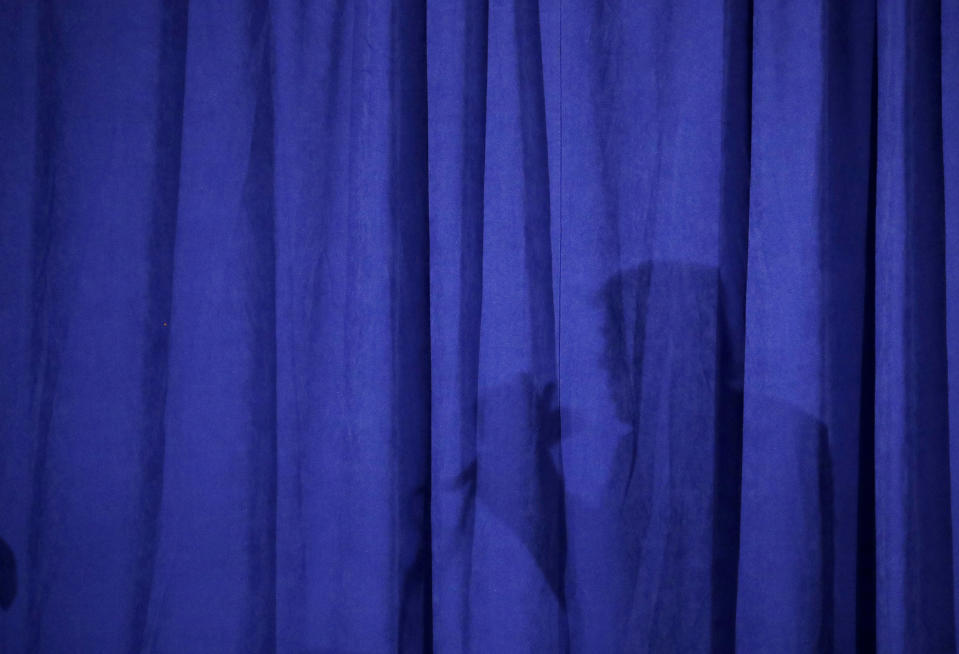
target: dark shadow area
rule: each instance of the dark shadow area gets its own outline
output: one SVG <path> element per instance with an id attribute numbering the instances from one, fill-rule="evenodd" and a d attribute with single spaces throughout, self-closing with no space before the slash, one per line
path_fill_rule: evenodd
<path id="1" fill-rule="evenodd" d="M 640 411 L 641 407 L 646 326 L 646 309 L 648 305 L 651 267 L 647 265 L 626 273 L 618 274 L 605 284 L 602 295 L 602 303 L 604 307 L 603 334 L 605 346 L 605 355 L 602 365 L 607 373 L 607 386 L 619 420 L 629 427 L 628 433 L 621 441 L 618 462 L 627 462 L 622 484 L 620 511 L 625 508 L 627 498 L 633 485 L 637 455 Z M 640 478 L 649 480 L 647 470 Z"/>
<path id="2" fill-rule="evenodd" d="M 862 348 L 860 382 L 860 409 L 857 526 L 856 648 L 865 654 L 877 652 L 876 627 L 877 623 L 876 608 L 876 544 L 875 431 L 875 380 L 876 376 L 875 343 L 876 322 L 875 318 L 876 216 L 877 153 L 878 57 L 875 21 L 873 28 L 868 194 L 867 198 L 864 297 Z"/>
<path id="3" fill-rule="evenodd" d="M 622 625 L 611 641 L 652 648 L 679 646 L 696 651 L 710 648 L 718 629 L 729 640 L 734 629 L 738 548 L 742 407 L 741 320 L 721 318 L 724 290 L 715 267 L 679 262 L 650 262 L 612 276 L 596 295 L 603 350 L 597 365 L 605 374 L 589 392 L 608 393 L 613 410 L 607 429 L 618 436 L 611 463 L 607 463 L 607 492 L 605 500 L 580 500 L 566 488 L 560 450 L 563 421 L 569 421 L 568 409 L 559 407 L 555 382 L 539 380 L 529 371 L 511 382 L 485 391 L 480 399 L 476 457 L 454 483 L 464 494 L 463 528 L 473 521 L 477 501 L 518 537 L 564 611 L 566 606 L 567 513 L 577 516 L 577 528 L 590 531 L 588 551 L 596 575 L 585 583 L 604 595 L 611 625 Z"/>
<path id="4" fill-rule="evenodd" d="M 431 532 L 430 353 L 430 331 L 427 109 L 426 5 L 415 0 L 403 0 L 393 5 L 389 44 L 391 59 L 389 90 L 391 116 L 389 156 L 391 219 L 391 327 L 394 340 L 392 362 L 394 372 L 393 409 L 395 448 L 403 454 L 395 459 L 394 473 L 401 497 L 398 507 L 400 524 L 415 525 L 397 543 L 398 566 L 404 570 L 400 591 L 398 614 L 399 643 L 411 651 L 429 651 L 433 632 Z"/>
<path id="5" fill-rule="evenodd" d="M 16 562 L 14 554 L 9 545 L 2 539 L 0 539 L 0 609 L 7 611 L 12 605 L 17 593 L 17 577 Z"/>
<path id="6" fill-rule="evenodd" d="M 873 130 L 876 113 L 874 81 L 875 73 L 874 44 L 875 6 L 868 3 L 826 3 L 821 14 L 823 78 L 818 156 L 817 190 L 821 305 L 823 310 L 820 329 L 823 351 L 822 407 L 820 414 L 834 438 L 831 451 L 838 472 L 834 490 L 839 514 L 853 518 L 835 524 L 836 567 L 830 615 L 824 615 L 831 633 L 819 647 L 847 651 L 857 642 L 862 651 L 874 649 L 874 618 L 869 618 L 869 607 L 875 604 L 874 590 L 868 591 L 873 563 L 866 569 L 862 563 L 871 557 L 867 550 L 874 547 L 874 536 L 863 512 L 873 513 L 872 416 L 866 418 L 865 411 L 871 412 L 874 377 L 869 359 L 874 356 L 872 334 L 871 305 L 874 290 L 869 227 L 874 211 L 874 163 L 870 163 L 875 141 Z M 867 447 L 870 451 L 868 464 L 863 459 Z"/>
<path id="7" fill-rule="evenodd" d="M 603 588 L 611 625 L 622 625 L 615 642 L 653 651 L 733 651 L 736 633 L 742 489 L 743 362 L 742 303 L 730 311 L 726 297 L 733 293 L 715 267 L 679 262 L 649 262 L 608 278 L 597 295 L 603 350 L 598 364 L 613 411 L 607 429 L 619 436 L 615 448 L 608 471 L 604 500 L 581 500 L 566 487 L 560 455 L 561 423 L 570 421 L 569 409 L 559 406 L 554 382 L 538 383 L 529 373 L 482 393 L 476 457 L 454 483 L 464 494 L 464 526 L 473 516 L 478 501 L 518 538 L 564 610 L 566 606 L 567 514 L 576 516 L 577 529 L 590 530 L 587 555 L 596 576 L 587 582 L 594 590 Z M 790 449 L 773 437 L 754 444 L 753 506 L 750 572 L 771 578 L 769 586 L 748 589 L 759 597 L 799 581 L 811 590 L 800 597 L 802 630 L 822 652 L 833 649 L 836 503 L 832 454 L 826 423 L 781 400 L 764 397 L 751 401 L 757 433 L 792 433 Z M 809 541 L 796 556 L 785 556 L 798 566 L 779 571 L 777 551 Z M 785 479 L 766 479 L 765 469 L 785 471 Z M 801 513 L 785 517 L 780 510 L 784 502 Z"/>
<path id="8" fill-rule="evenodd" d="M 625 426 L 611 472 L 610 504 L 618 505 L 618 526 L 608 534 L 622 541 L 620 573 L 635 588 L 629 614 L 623 617 L 627 644 L 656 651 L 735 650 L 742 499 L 744 317 L 742 301 L 715 267 L 673 262 L 651 262 L 612 277 L 602 289 L 604 357 L 601 363 L 618 420 Z M 756 433 L 769 436 L 754 440 L 751 519 L 751 574 L 769 565 L 770 588 L 790 588 L 797 580 L 810 589 L 801 599 L 803 630 L 821 652 L 832 650 L 836 556 L 834 534 L 836 523 L 835 471 L 827 426 L 821 419 L 774 397 L 755 397 L 750 404 L 762 414 L 752 417 Z M 784 560 L 798 562 L 795 568 L 776 570 L 780 554 L 806 541 L 798 558 L 788 554 Z M 604 514 L 605 508 L 573 505 L 571 509 Z M 781 508 L 793 506 L 802 513 L 785 518 Z M 769 477 L 766 471 L 782 471 L 785 477 Z M 784 440 L 775 435 L 792 434 Z"/>
<path id="9" fill-rule="evenodd" d="M 904 129 L 905 165 L 905 288 L 904 345 L 906 406 L 905 463 L 907 469 L 906 528 L 910 530 L 906 549 L 906 592 L 911 601 L 906 602 L 906 630 L 919 652 L 954 651 L 956 646 L 953 586 L 953 563 L 946 335 L 945 212 L 942 147 L 941 74 L 941 8 L 939 4 L 914 1 L 906 5 L 906 44 L 921 44 L 925 47 L 906 47 Z"/>
<path id="10" fill-rule="evenodd" d="M 725 0 L 723 92 L 722 179 L 722 213 L 719 226 L 718 315 L 717 319 L 716 448 L 714 475 L 714 509 L 711 575 L 711 634 L 710 651 L 714 654 L 735 652 L 739 551 L 745 339 L 745 311 L 751 156 L 753 27 L 753 0 Z"/>
<path id="11" fill-rule="evenodd" d="M 742 293 L 724 283 L 715 267 L 677 262 L 654 262 L 621 272 L 608 280 L 602 290 L 604 357 L 600 365 L 606 372 L 606 384 L 618 418 L 627 428 L 620 439 L 611 477 L 620 516 L 619 535 L 624 541 L 624 573 L 637 588 L 655 582 L 665 584 L 648 590 L 648 596 L 636 600 L 629 621 L 649 647 L 667 647 L 669 643 L 702 649 L 734 644 L 741 468 L 743 311 Z M 709 634 L 691 629 L 700 614 L 710 618 Z M 660 570 L 654 569 L 653 552 L 659 557 Z M 635 553 L 646 552 L 646 561 Z"/>
<path id="12" fill-rule="evenodd" d="M 827 426 L 823 422 L 818 422 L 817 453 L 814 461 L 818 479 L 819 534 L 820 572 L 820 613 L 821 617 L 817 647 L 817 652 L 830 653 L 834 651 L 835 600 L 834 599 L 836 558 L 834 537 L 835 517 L 836 510 L 835 506 L 834 473 Z"/>

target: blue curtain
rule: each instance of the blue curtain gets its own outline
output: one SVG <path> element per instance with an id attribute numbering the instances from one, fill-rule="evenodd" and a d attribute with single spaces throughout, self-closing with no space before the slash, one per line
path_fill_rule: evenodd
<path id="1" fill-rule="evenodd" d="M 4 653 L 224 652 L 339 653 L 420 652 L 956 652 L 959 524 L 959 0 L 315 0 L 4 1 L 0 8 L 0 646 Z"/>

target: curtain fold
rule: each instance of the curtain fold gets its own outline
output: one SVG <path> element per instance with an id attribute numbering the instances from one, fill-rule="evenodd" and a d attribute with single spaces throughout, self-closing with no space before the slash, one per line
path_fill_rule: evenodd
<path id="1" fill-rule="evenodd" d="M 104 1 L 0 3 L 0 650 L 7 652 L 927 652 L 957 651 L 959 531 L 959 0 L 857 0 L 845 2 L 510 0 Z"/>

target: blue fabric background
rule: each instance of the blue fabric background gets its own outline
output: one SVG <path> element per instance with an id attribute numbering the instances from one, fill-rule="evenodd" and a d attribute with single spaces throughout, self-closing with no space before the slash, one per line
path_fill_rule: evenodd
<path id="1" fill-rule="evenodd" d="M 152 0 L 5 1 L 0 4 L 0 651 L 5 653 L 224 652 L 340 653 L 419 652 L 956 652 L 959 523 L 959 0 L 648 0 Z"/>

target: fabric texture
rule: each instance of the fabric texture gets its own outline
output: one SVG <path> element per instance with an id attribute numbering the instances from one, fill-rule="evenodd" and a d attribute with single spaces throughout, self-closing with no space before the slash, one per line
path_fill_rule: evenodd
<path id="1" fill-rule="evenodd" d="M 142 0 L 6 1 L 0 5 L 0 650 L 6 653 L 271 652 L 306 654 L 405 652 L 957 652 L 959 525 L 959 0 L 752 1 L 748 0 Z"/>

